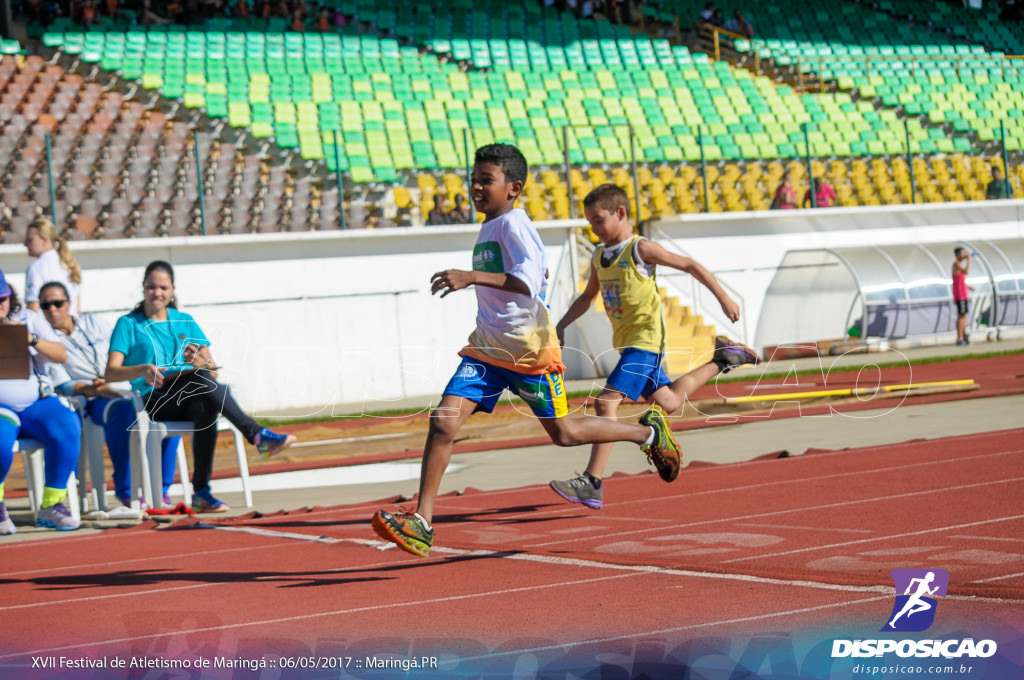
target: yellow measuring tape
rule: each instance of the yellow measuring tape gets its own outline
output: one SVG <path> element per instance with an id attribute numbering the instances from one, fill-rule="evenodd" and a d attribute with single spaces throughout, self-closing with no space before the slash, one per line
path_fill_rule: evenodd
<path id="1" fill-rule="evenodd" d="M 873 394 L 880 392 L 891 392 L 936 387 L 956 387 L 974 385 L 974 379 L 960 379 L 947 381 L 925 382 L 921 383 L 861 388 L 854 388 L 786 393 L 769 394 L 741 397 L 725 398 L 726 403 L 731 404 L 749 403 L 765 401 L 781 401 L 843 396 L 857 396 Z"/>

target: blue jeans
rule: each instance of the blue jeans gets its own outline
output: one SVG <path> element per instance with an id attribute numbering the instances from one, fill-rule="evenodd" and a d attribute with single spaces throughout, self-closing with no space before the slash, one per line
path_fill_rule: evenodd
<path id="1" fill-rule="evenodd" d="M 113 477 L 115 494 L 120 499 L 131 499 L 130 448 L 131 427 L 137 422 L 131 401 L 124 399 L 93 398 L 86 403 L 86 413 L 94 423 L 104 428 L 107 447 L 113 467 Z M 165 494 L 174 480 L 177 447 L 181 440 L 180 436 L 166 437 L 162 443 L 162 467 L 163 493 Z"/>
<path id="2" fill-rule="evenodd" d="M 14 443 L 19 436 L 36 439 L 44 444 L 45 473 L 44 478 L 45 487 L 56 489 L 66 489 L 71 473 L 76 469 L 81 449 L 81 423 L 77 415 L 53 395 L 37 401 L 18 413 L 21 423 L 20 428 L 8 420 L 0 417 L 0 484 L 4 481 L 12 463 Z"/>

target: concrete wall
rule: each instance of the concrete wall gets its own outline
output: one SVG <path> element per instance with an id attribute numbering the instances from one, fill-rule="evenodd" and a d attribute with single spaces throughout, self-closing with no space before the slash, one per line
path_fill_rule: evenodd
<path id="1" fill-rule="evenodd" d="M 83 307 L 114 322 L 141 299 L 143 270 L 151 260 L 164 259 L 174 264 L 179 308 L 193 314 L 213 344 L 212 351 L 242 406 L 261 416 L 289 409 L 293 416 L 331 413 L 331 405 L 342 403 L 349 409 L 383 410 L 391 401 L 410 396 L 439 394 L 460 360 L 457 354 L 475 325 L 476 303 L 472 289 L 456 292 L 443 299 L 429 295 L 431 274 L 449 268 L 469 269 L 478 227 L 463 226 L 360 231 L 73 242 L 72 249 L 83 270 Z M 572 292 L 574 249 L 564 247 L 573 232 L 567 224 L 544 224 L 539 229 L 548 252 L 550 274 L 561 281 L 561 291 L 553 285 L 550 300 L 559 315 Z M 24 271 L 30 261 L 23 246 L 0 246 L 0 265 L 19 294 L 24 291 Z"/>
<path id="2" fill-rule="evenodd" d="M 213 352 L 242 405 L 257 414 L 332 414 L 332 405 L 344 404 L 343 412 L 382 410 L 408 396 L 438 395 L 459 361 L 457 354 L 473 328 L 476 308 L 472 291 L 461 291 L 442 299 L 429 295 L 429 276 L 446 268 L 469 268 L 477 226 L 74 242 L 72 247 L 84 271 L 83 307 L 113 321 L 140 301 L 143 267 L 156 258 L 174 263 L 180 308 L 194 315 L 213 342 Z M 744 318 L 736 326 L 723 319 L 717 304 L 685 275 L 663 270 L 658 278 L 687 305 L 697 289 L 696 308 L 722 331 L 751 343 L 765 291 L 787 250 L 870 244 L 953 241 L 963 238 L 1024 238 L 1024 201 L 895 207 L 691 215 L 651 223 L 647 233 L 703 263 L 742 298 Z M 566 359 L 572 378 L 601 376 L 615 361 L 606 319 L 591 311 L 568 336 Z M 549 301 L 557 320 L 577 293 L 573 281 L 578 262 L 572 229 L 578 222 L 538 223 L 554 281 Z M 20 293 L 29 258 L 21 245 L 0 245 L 0 266 Z"/>

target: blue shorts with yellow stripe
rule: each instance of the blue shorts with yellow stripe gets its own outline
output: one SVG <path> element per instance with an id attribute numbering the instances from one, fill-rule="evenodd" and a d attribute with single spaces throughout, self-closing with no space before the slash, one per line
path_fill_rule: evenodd
<path id="1" fill-rule="evenodd" d="M 568 414 L 568 406 L 561 372 L 536 375 L 519 373 L 472 358 L 463 357 L 461 364 L 442 394 L 463 397 L 478 404 L 476 411 L 492 412 L 504 389 L 508 389 L 527 403 L 538 418 L 559 418 Z"/>

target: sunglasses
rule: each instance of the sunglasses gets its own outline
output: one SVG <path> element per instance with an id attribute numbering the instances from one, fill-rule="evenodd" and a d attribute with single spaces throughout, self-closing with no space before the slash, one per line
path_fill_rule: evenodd
<path id="1" fill-rule="evenodd" d="M 56 300 L 52 301 L 40 302 L 40 307 L 44 312 L 52 308 L 61 308 L 69 301 L 66 299 L 62 300 Z"/>

